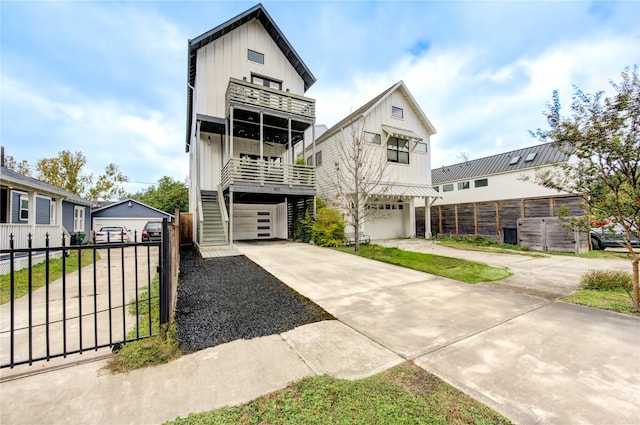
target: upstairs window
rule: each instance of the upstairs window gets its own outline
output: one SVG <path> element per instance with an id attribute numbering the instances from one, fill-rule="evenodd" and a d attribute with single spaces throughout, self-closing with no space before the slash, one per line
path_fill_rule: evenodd
<path id="1" fill-rule="evenodd" d="M 428 151 L 427 147 L 427 143 L 423 142 L 416 142 L 415 151 L 421 153 L 427 153 Z"/>
<path id="2" fill-rule="evenodd" d="M 454 190 L 454 186 L 451 182 L 451 184 L 447 184 L 443 185 L 443 192 L 450 192 Z"/>
<path id="3" fill-rule="evenodd" d="M 381 138 L 380 134 L 368 132 L 364 131 L 364 139 L 366 143 L 381 145 Z"/>
<path id="4" fill-rule="evenodd" d="M 390 137 L 387 143 L 387 157 L 389 162 L 394 162 L 398 163 L 409 164 L 409 140 L 396 138 L 397 137 Z"/>
<path id="5" fill-rule="evenodd" d="M 470 182 L 468 181 L 464 182 L 459 182 L 458 185 L 458 190 L 462 190 L 469 189 L 470 187 Z"/>
<path id="6" fill-rule="evenodd" d="M 392 106 L 392 117 L 403 119 L 403 109 L 395 106 Z"/>
<path id="7" fill-rule="evenodd" d="M 282 90 L 282 82 L 265 77 L 260 76 L 256 75 L 252 75 L 251 77 L 251 81 L 253 84 L 262 85 L 266 87 L 267 87 L 278 90 Z"/>
<path id="8" fill-rule="evenodd" d="M 264 54 L 248 49 L 248 60 L 254 62 L 261 64 L 264 64 Z"/>
<path id="9" fill-rule="evenodd" d="M 474 181 L 474 187 L 478 188 L 479 187 L 487 187 L 488 185 L 488 179 L 484 178 L 486 179 L 479 179 Z"/>
<path id="10" fill-rule="evenodd" d="M 322 151 L 318 152 L 317 152 L 315 156 L 315 166 L 319 166 L 322 165 Z"/>

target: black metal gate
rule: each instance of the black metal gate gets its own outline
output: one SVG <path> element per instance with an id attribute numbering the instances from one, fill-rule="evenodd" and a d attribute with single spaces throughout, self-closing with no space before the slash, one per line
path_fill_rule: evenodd
<path id="1" fill-rule="evenodd" d="M 11 234 L 9 249 L 0 250 L 0 265 L 4 269 L 0 275 L 0 369 L 41 361 L 118 345 L 158 334 L 161 325 L 169 322 L 169 277 L 167 272 L 170 259 L 168 223 L 164 219 L 162 240 L 140 242 L 137 234 L 132 241 L 122 240 L 90 245 L 67 245 L 64 234 L 61 246 L 50 248 L 48 234 L 44 247 L 33 247 L 30 234 L 25 248 L 16 248 Z"/>

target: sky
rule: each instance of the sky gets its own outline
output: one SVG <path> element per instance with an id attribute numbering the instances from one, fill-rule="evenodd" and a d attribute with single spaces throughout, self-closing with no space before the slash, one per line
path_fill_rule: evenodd
<path id="1" fill-rule="evenodd" d="M 432 168 L 459 162 L 465 153 L 471 160 L 540 143 L 528 132 L 548 128 L 543 113 L 556 88 L 566 116 L 576 86 L 586 93 L 613 93 L 610 82 L 619 81 L 622 70 L 640 63 L 640 1 L 601 2 L 555 1 L 342 1 L 266 1 L 262 3 L 318 81 L 305 94 L 316 100 L 316 123 L 330 126 L 399 80 L 403 80 L 438 133 L 431 138 Z M 257 4 L 243 1 L 0 1 L 0 140 L 6 154 L 35 166 L 39 159 L 57 156 L 61 150 L 81 151 L 88 159 L 85 171 L 97 177 L 109 163 L 115 163 L 130 180 L 124 188 L 131 193 L 147 188 L 165 175 L 184 182 L 188 175 L 188 156 L 185 152 L 187 57 L 187 42 Z"/>

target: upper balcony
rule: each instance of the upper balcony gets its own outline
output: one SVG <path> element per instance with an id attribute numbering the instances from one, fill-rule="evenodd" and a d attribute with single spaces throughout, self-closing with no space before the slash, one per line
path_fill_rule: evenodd
<path id="1" fill-rule="evenodd" d="M 226 104 L 228 105 L 232 102 L 268 109 L 288 114 L 304 117 L 313 120 L 315 119 L 315 100 L 310 98 L 252 83 L 232 78 L 231 77 L 226 93 Z"/>
<path id="2" fill-rule="evenodd" d="M 304 165 L 276 163 L 261 160 L 239 159 L 234 158 L 227 162 L 222 171 L 221 186 L 223 190 L 233 186 L 235 191 L 244 191 L 260 193 L 298 194 L 315 195 L 315 186 L 316 182 L 315 167 Z"/>

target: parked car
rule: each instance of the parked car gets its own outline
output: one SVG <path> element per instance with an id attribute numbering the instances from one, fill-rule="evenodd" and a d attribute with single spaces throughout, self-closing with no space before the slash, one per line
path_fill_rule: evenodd
<path id="1" fill-rule="evenodd" d="M 94 241 L 96 244 L 103 243 L 113 243 L 130 242 L 130 236 L 129 231 L 125 228 L 121 226 L 108 226 L 102 228 L 94 234 Z"/>
<path id="2" fill-rule="evenodd" d="M 146 223 L 143 229 L 141 236 L 143 242 L 152 241 L 160 241 L 162 237 L 162 223 L 150 221 Z"/>
<path id="3" fill-rule="evenodd" d="M 592 249 L 597 250 L 603 250 L 608 247 L 613 248 L 619 248 L 626 247 L 625 243 L 626 235 L 622 227 L 618 225 L 618 226 L 601 227 L 596 229 L 592 229 L 590 233 Z M 635 248 L 640 248 L 640 242 L 637 238 L 631 237 L 631 246 Z"/>

